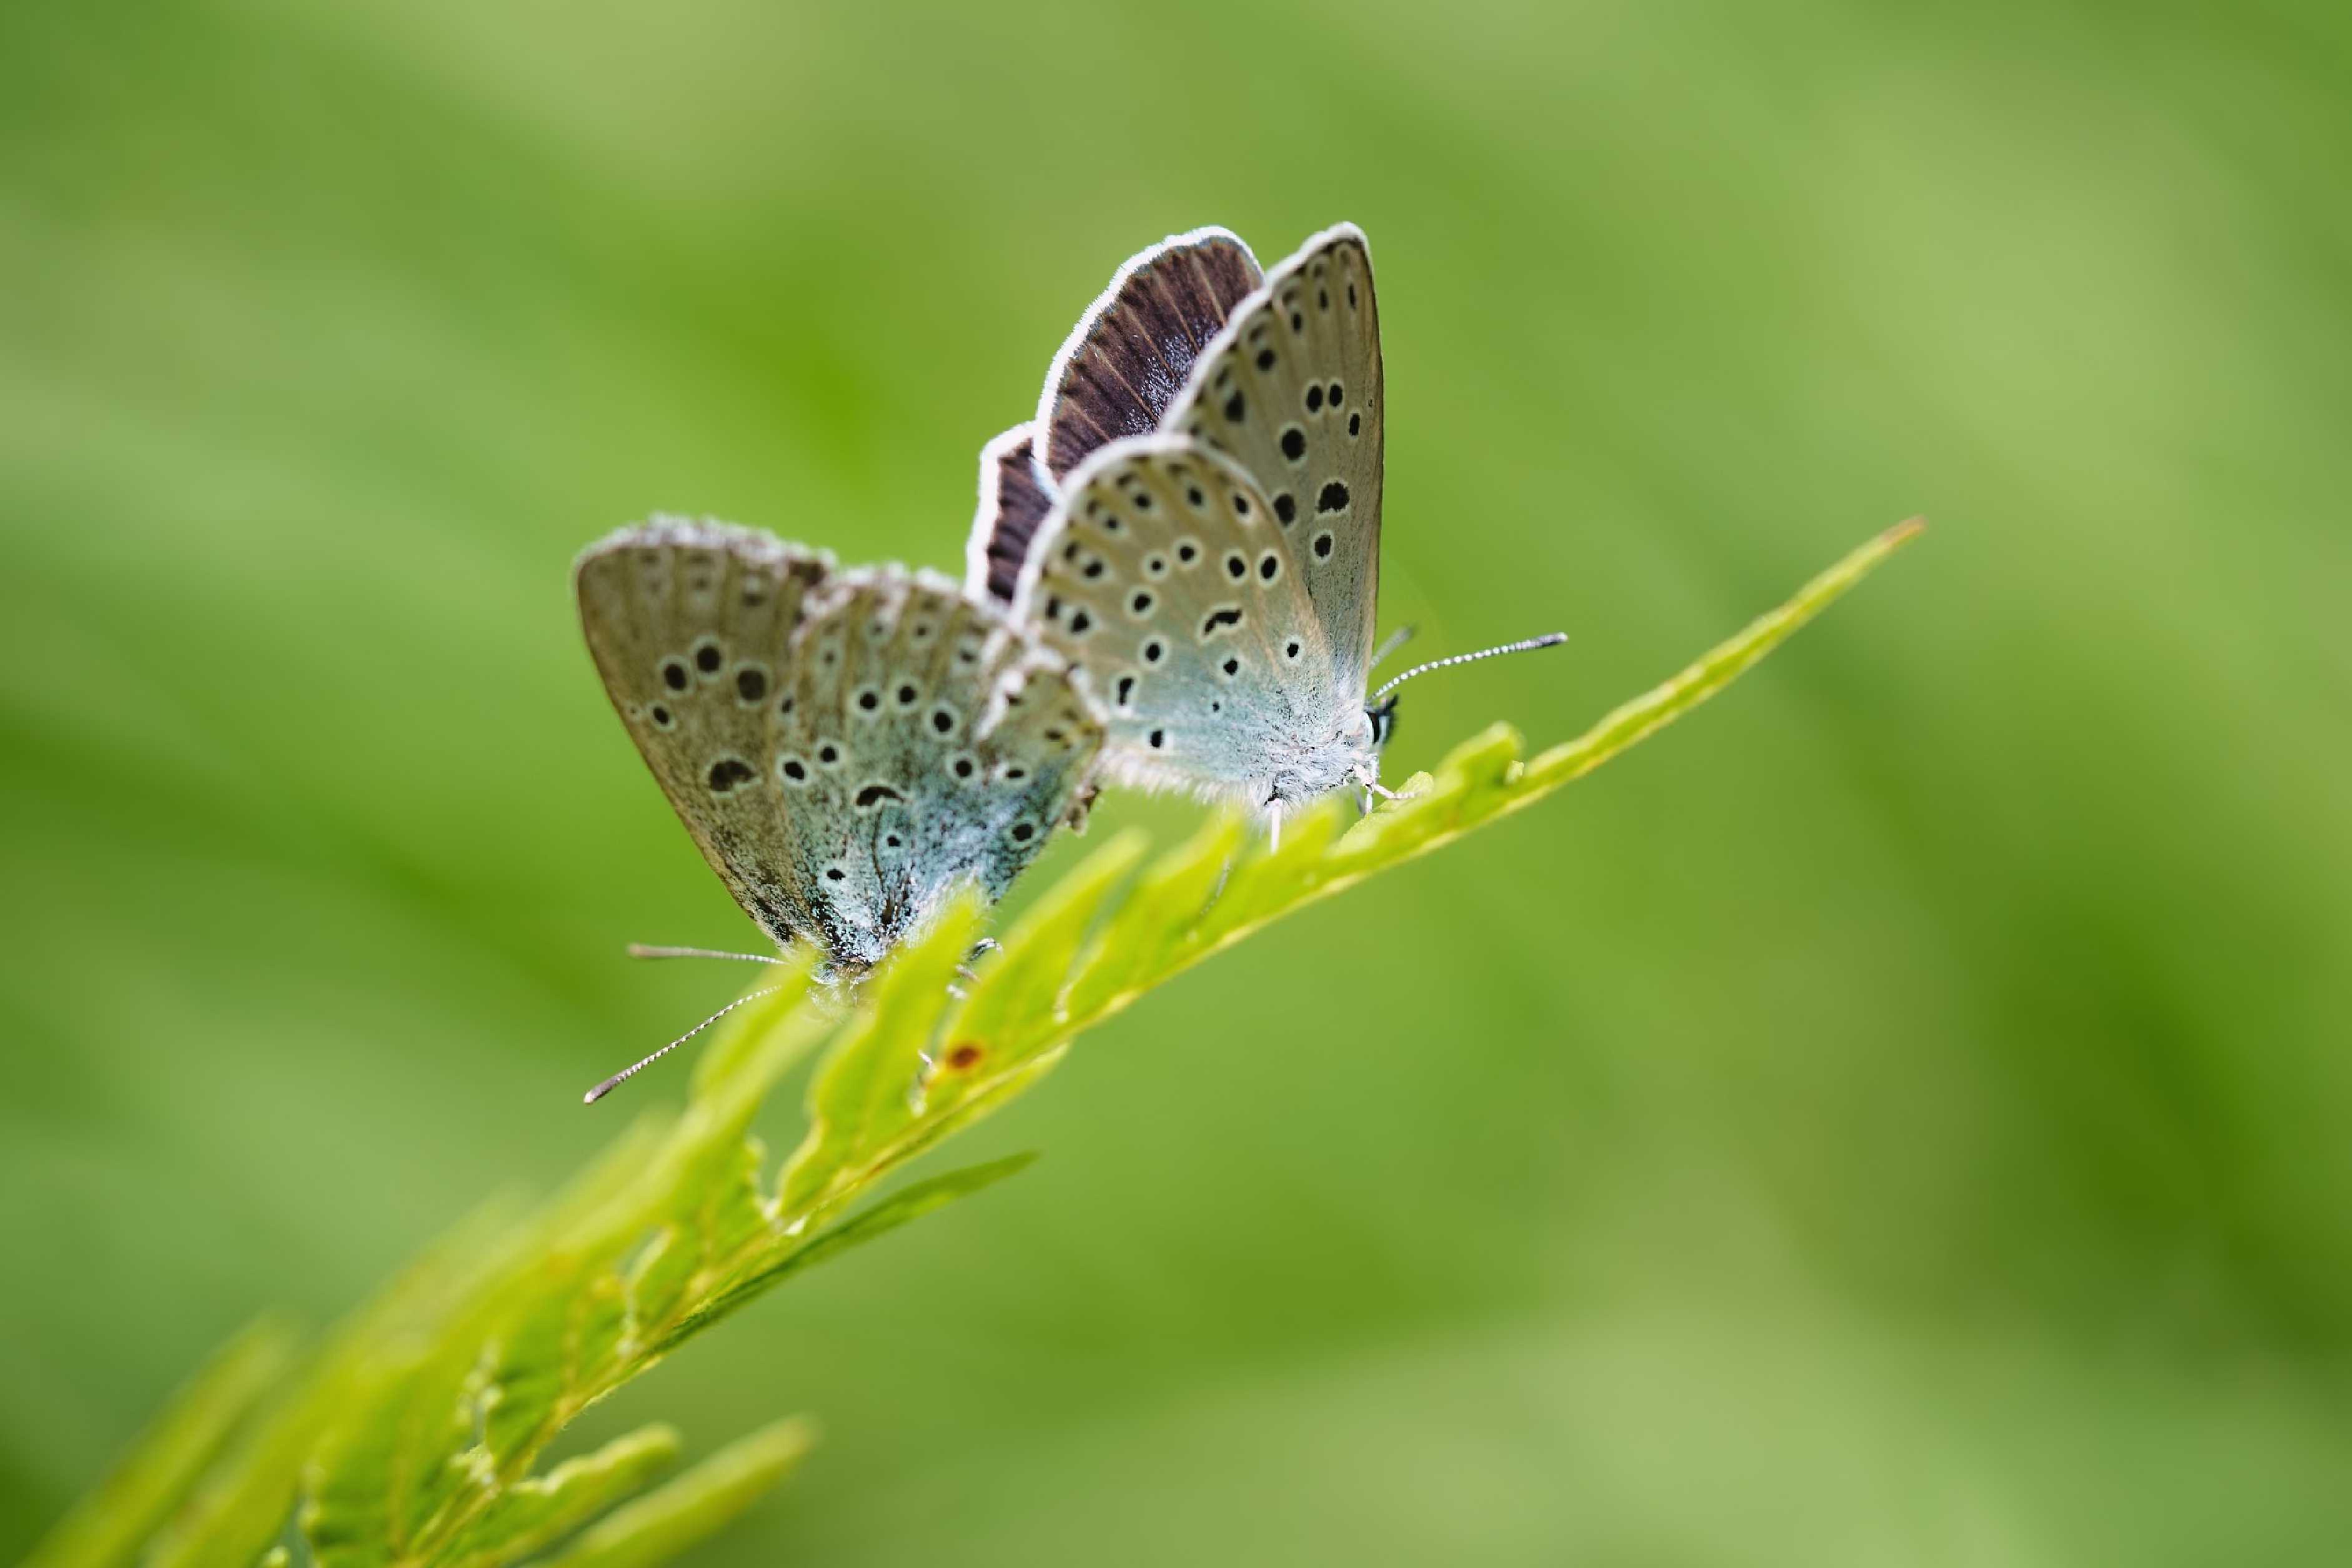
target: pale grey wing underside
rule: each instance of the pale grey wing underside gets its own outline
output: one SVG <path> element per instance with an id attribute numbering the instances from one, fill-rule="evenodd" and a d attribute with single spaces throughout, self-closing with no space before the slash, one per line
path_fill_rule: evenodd
<path id="1" fill-rule="evenodd" d="M 1223 228 L 1206 227 L 1166 239 L 1129 259 L 1074 329 L 1049 369 L 1036 417 L 1039 458 L 1047 478 L 1057 484 L 1090 453 L 1111 440 L 1153 432 L 1178 395 L 1200 354 L 1226 322 L 1235 306 L 1262 283 L 1262 274 L 1254 256 L 1238 237 Z"/>
<path id="2" fill-rule="evenodd" d="M 1383 467 L 1384 392 L 1376 299 L 1366 242 L 1354 225 L 1340 225 L 1316 237 L 1269 273 L 1263 287 L 1242 303 L 1202 358 L 1161 423 L 1227 455 L 1255 478 L 1274 506 L 1330 644 L 1339 679 L 1360 696 L 1366 686 L 1374 632 Z"/>
<path id="3" fill-rule="evenodd" d="M 989 442 L 981 454 L 978 506 L 968 542 L 966 588 L 972 595 L 1009 605 L 1016 590 L 1019 575 L 1032 542 L 1052 506 L 1053 496 L 1042 480 L 1035 464 L 1032 426 L 1024 422 Z"/>
<path id="4" fill-rule="evenodd" d="M 887 568 L 837 572 L 829 559 L 747 530 L 665 519 L 618 532 L 587 550 L 575 572 L 587 642 L 616 710 L 673 806 L 736 900 L 781 944 L 798 934 L 820 942 L 841 969 L 860 971 L 923 927 L 956 886 L 969 879 L 997 898 L 1071 811 L 1102 742 L 1101 723 L 1057 657 L 944 580 Z"/>
<path id="5" fill-rule="evenodd" d="M 1128 782 L 1238 796 L 1250 804 L 1334 787 L 1335 752 L 1362 722 L 1360 695 L 1351 701 L 1339 686 L 1319 620 L 1265 497 L 1238 466 L 1182 437 L 1128 437 L 1099 449 L 1076 471 L 1038 537 L 1014 611 L 1083 671 L 1108 715 L 1108 766 Z"/>

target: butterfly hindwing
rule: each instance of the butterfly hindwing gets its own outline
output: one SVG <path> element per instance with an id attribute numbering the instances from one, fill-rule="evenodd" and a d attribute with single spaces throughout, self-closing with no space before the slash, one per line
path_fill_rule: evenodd
<path id="1" fill-rule="evenodd" d="M 1036 542 L 1015 612 L 1084 671 L 1108 717 L 1108 764 L 1132 783 L 1179 786 L 1263 801 L 1259 787 L 1302 751 L 1346 721 L 1348 703 L 1335 682 L 1331 654 L 1291 552 L 1262 491 L 1237 465 L 1181 436 L 1125 438 L 1096 451 L 1074 474 Z"/>
<path id="2" fill-rule="evenodd" d="M 1378 316 L 1368 251 L 1360 229 L 1342 224 L 1318 236 L 1272 270 L 1210 345 L 1161 423 L 1234 458 L 1265 490 L 1297 557 L 1342 679 L 1361 690 L 1373 639 L 1382 482 L 1384 392 Z"/>
<path id="3" fill-rule="evenodd" d="M 1036 419 L 1038 456 L 1047 477 L 1057 484 L 1091 452 L 1113 439 L 1154 432 L 1202 353 L 1227 321 L 1235 306 L 1261 284 L 1262 273 L 1249 248 L 1227 229 L 1210 226 L 1171 237 L 1129 259 L 1075 328 L 1049 369 Z"/>
<path id="4" fill-rule="evenodd" d="M 1101 726 L 1059 658 L 945 580 L 889 568 L 836 572 L 828 558 L 792 549 L 761 533 L 713 525 L 659 521 L 614 536 L 583 553 L 576 574 L 584 628 L 610 696 L 665 793 L 730 893 L 781 943 L 796 933 L 822 942 L 840 969 L 862 970 L 924 925 L 957 885 L 969 879 L 998 897 L 1073 807 L 1101 741 Z"/>

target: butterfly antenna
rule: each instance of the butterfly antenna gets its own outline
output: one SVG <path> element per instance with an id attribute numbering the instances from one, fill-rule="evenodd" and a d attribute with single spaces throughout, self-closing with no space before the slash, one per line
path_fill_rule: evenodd
<path id="1" fill-rule="evenodd" d="M 1395 628 L 1377 646 L 1365 668 L 1369 670 L 1376 668 L 1416 634 L 1417 627 L 1410 623 Z"/>
<path id="2" fill-rule="evenodd" d="M 593 1104 L 646 1068 L 692 1038 L 736 1009 L 751 1002 L 774 994 L 783 987 L 768 987 L 748 994 L 717 1011 L 670 1043 L 596 1085 L 583 1095 L 583 1103 Z"/>
<path id="3" fill-rule="evenodd" d="M 631 942 L 626 949 L 628 956 L 637 959 L 658 960 L 696 958 L 729 960 L 778 965 L 785 961 L 779 955 L 747 953 L 688 946 L 658 945 Z"/>
<path id="4" fill-rule="evenodd" d="M 1568 639 L 1567 633 L 1555 633 L 1439 659 L 1414 667 L 1386 682 L 1370 695 L 1370 701 L 1375 702 L 1400 685 L 1420 675 L 1444 668 L 1474 662 L 1505 655 L 1531 651 L 1565 643 Z"/>

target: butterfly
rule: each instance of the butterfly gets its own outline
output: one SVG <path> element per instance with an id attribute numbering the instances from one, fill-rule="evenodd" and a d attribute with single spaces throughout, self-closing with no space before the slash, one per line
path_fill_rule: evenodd
<path id="1" fill-rule="evenodd" d="M 967 549 L 967 588 L 999 604 L 1084 672 L 1108 716 L 1104 772 L 1118 782 L 1237 800 L 1265 814 L 1276 836 L 1284 810 L 1343 786 L 1380 795 L 1379 757 L 1394 724 L 1394 686 L 1430 668 L 1565 640 L 1557 635 L 1424 665 L 1368 692 L 1373 665 L 1386 403 L 1374 278 L 1363 233 L 1345 223 L 1319 233 L 1268 272 L 1234 233 L 1213 226 L 1173 237 L 1127 261 L 1071 333 L 1050 368 L 1035 419 L 994 439 L 982 453 L 980 505 Z"/>
<path id="2" fill-rule="evenodd" d="M 578 559 L 573 575 L 585 640 L 614 708 L 674 809 L 731 896 L 781 949 L 804 940 L 822 948 L 824 978 L 853 980 L 929 924 L 961 884 L 999 899 L 1060 826 L 1083 820 L 1104 722 L 1064 659 L 999 606 L 936 574 L 888 566 L 842 570 L 829 555 L 739 527 L 659 517 L 593 543 Z"/>

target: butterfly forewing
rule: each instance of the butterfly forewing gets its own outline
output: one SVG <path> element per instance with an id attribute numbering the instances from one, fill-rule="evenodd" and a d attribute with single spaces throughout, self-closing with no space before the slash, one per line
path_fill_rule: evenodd
<path id="1" fill-rule="evenodd" d="M 1039 455 L 1046 473 L 1057 483 L 1090 453 L 1113 439 L 1153 432 L 1181 391 L 1194 364 L 1241 301 L 1263 281 L 1260 269 L 1249 248 L 1230 231 L 1212 226 L 1169 238 L 1129 259 L 1073 331 L 1048 372 L 1037 417 Z"/>
<path id="2" fill-rule="evenodd" d="M 711 525 L 658 522 L 615 535 L 583 554 L 577 575 L 584 628 L 609 693 L 666 795 L 730 892 L 780 943 L 797 933 L 820 941 L 843 970 L 862 970 L 923 926 L 958 883 L 971 881 L 998 897 L 1070 810 L 1101 741 L 1100 726 L 1058 658 L 945 581 L 888 568 L 835 573 L 828 559 L 784 547 L 764 535 Z"/>
<path id="3" fill-rule="evenodd" d="M 1360 692 L 1365 683 L 1375 616 L 1381 497 L 1384 394 L 1377 309 L 1369 257 L 1361 232 L 1343 224 L 1318 236 L 1269 273 L 1263 287 L 1239 306 L 1163 418 L 1162 428 L 1188 435 L 1228 456 L 1254 477 L 1269 498 L 1328 637 L 1340 678 Z"/>
<path id="4" fill-rule="evenodd" d="M 1175 785 L 1263 800 L 1256 789 L 1298 751 L 1336 731 L 1350 710 L 1313 606 L 1265 495 L 1239 467 L 1182 437 L 1158 436 L 1121 440 L 1099 450 L 1076 470 L 1037 540 L 1015 612 L 1086 671 L 1089 687 L 1108 715 L 1110 764 L 1130 782 Z"/>
<path id="5" fill-rule="evenodd" d="M 833 570 L 829 555 L 793 549 L 749 531 L 677 522 L 656 522 L 610 537 L 582 555 L 575 581 L 587 641 L 609 695 L 642 755 L 710 865 L 745 910 L 780 944 L 811 929 L 810 909 L 778 835 L 772 799 L 749 778 L 770 748 L 771 694 L 782 685 L 787 638 L 800 620 L 805 598 Z"/>
<path id="6" fill-rule="evenodd" d="M 1024 423 L 995 437 L 983 447 L 980 461 L 979 501 L 968 543 L 966 587 L 973 595 L 1009 605 L 1013 596 L 1021 570 L 1036 532 L 1050 510 L 1053 497 L 1041 479 L 1034 457 L 1033 426 Z"/>

